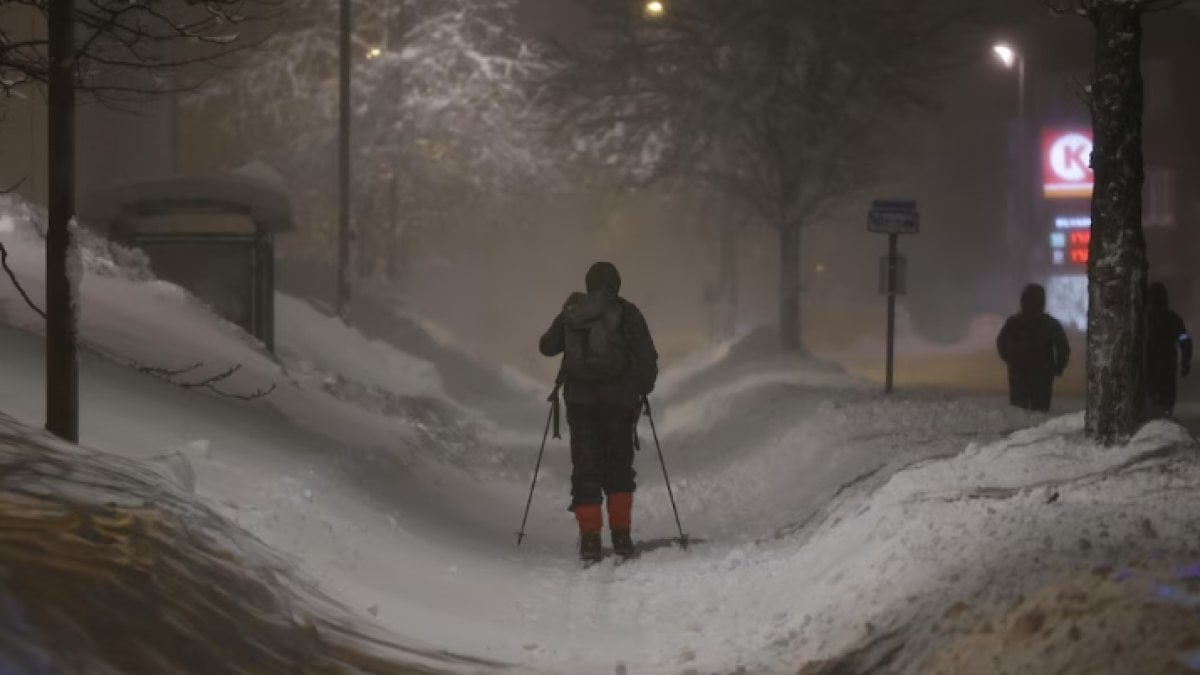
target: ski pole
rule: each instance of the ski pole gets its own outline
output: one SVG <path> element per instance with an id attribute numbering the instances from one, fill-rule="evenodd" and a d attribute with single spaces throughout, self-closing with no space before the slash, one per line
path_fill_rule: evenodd
<path id="1" fill-rule="evenodd" d="M 648 397 L 644 397 L 644 407 L 645 413 L 649 420 L 652 433 L 658 453 L 667 489 L 680 537 L 681 547 L 686 550 L 688 547 L 688 537 L 683 531 L 680 521 L 678 510 L 674 499 L 672 490 L 660 443 L 657 434 Z"/>
<path id="2" fill-rule="evenodd" d="M 558 394 L 559 386 L 557 382 L 549 398 L 551 405 L 542 441 L 537 460 L 529 494 L 520 530 L 517 536 L 517 545 L 520 546 L 525 536 L 525 528 L 541 463 L 552 423 L 556 420 L 558 409 Z M 558 424 L 554 423 L 555 437 L 559 439 Z"/>

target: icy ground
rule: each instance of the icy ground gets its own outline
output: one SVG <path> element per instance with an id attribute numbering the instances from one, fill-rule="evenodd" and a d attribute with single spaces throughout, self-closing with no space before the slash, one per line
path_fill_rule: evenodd
<path id="1" fill-rule="evenodd" d="M 811 361 L 763 357 L 752 339 L 717 351 L 667 374 L 655 398 L 659 430 L 685 529 L 695 543 L 687 552 L 668 545 L 676 529 L 647 427 L 644 423 L 634 530 L 646 551 L 634 564 L 579 569 L 568 502 L 566 442 L 551 440 L 522 548 L 514 543 L 545 418 L 543 394 L 496 370 L 489 396 L 464 394 L 462 355 L 423 344 L 419 358 L 404 340 L 385 341 L 345 327 L 298 300 L 280 296 L 278 361 L 178 288 L 153 280 L 133 258 L 91 249 L 83 285 L 82 433 L 87 446 L 146 460 L 288 557 L 330 594 L 408 640 L 545 673 L 787 673 L 825 659 L 912 673 L 945 661 L 948 640 L 978 628 L 949 618 L 1006 613 L 1053 579 L 1143 563 L 1170 567 L 1194 559 L 1200 501 L 1194 439 L 1174 424 L 1153 423 L 1128 447 L 1105 451 L 1083 440 L 1079 414 L 1052 419 L 1012 411 L 995 398 L 906 393 L 889 399 L 839 369 Z M 42 420 L 42 359 L 37 318 L 6 284 L 0 291 L 0 411 L 35 425 Z M 0 239 L 31 296 L 41 298 L 41 243 L 27 223 L 38 215 L 9 205 L 0 214 Z M 275 386 L 268 397 L 248 402 L 182 386 L 240 365 L 219 388 L 243 395 Z M 166 381 L 137 367 L 182 370 L 201 365 Z"/>

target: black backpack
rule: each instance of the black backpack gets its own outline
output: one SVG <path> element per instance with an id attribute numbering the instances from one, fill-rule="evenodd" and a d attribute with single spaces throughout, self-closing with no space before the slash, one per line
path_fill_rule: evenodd
<path id="1" fill-rule="evenodd" d="M 620 379 L 627 374 L 629 363 L 628 345 L 622 332 L 622 307 L 618 301 L 604 293 L 587 294 L 574 293 L 563 308 L 563 324 L 565 335 L 565 349 L 563 371 L 568 380 L 593 382 L 612 382 Z"/>

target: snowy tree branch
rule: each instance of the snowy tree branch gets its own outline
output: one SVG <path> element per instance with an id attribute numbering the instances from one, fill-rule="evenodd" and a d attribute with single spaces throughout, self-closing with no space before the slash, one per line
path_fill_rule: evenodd
<path id="1" fill-rule="evenodd" d="M 96 0 L 76 4 L 73 20 L 81 37 L 75 49 L 75 70 L 78 90 L 101 100 L 123 100 L 192 89 L 205 80 L 204 70 L 220 66 L 233 54 L 254 48 L 269 34 L 270 26 L 282 17 L 287 3 L 281 0 L 190 0 L 181 4 L 165 0 L 120 1 Z M 22 86 L 46 84 L 49 73 L 47 43 L 44 37 L 14 40 L 0 27 L 0 94 L 10 95 Z M 52 0 L 8 0 L 7 5 L 46 17 Z"/>
<path id="2" fill-rule="evenodd" d="M 275 383 L 265 388 L 260 388 L 247 394 L 228 392 L 218 386 L 229 379 L 243 368 L 242 364 L 236 364 L 224 370 L 199 380 L 189 381 L 181 381 L 176 378 L 192 373 L 204 367 L 202 362 L 176 369 L 172 369 L 144 366 L 136 363 L 132 366 L 139 371 L 188 390 L 202 389 L 223 397 L 246 401 L 251 401 L 263 398 L 271 394 L 277 387 Z"/>
<path id="3" fill-rule="evenodd" d="M 4 244 L 0 242 L 0 262 L 11 281 L 28 306 L 44 320 L 46 319 L 46 313 L 39 307 L 34 302 L 26 292 L 8 263 L 8 250 Z"/>

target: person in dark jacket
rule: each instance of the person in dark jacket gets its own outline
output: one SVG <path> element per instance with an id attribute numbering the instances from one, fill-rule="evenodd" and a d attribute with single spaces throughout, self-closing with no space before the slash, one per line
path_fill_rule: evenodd
<path id="1" fill-rule="evenodd" d="M 1007 365 L 1011 404 L 1024 409 L 1045 412 L 1050 409 L 1054 377 L 1063 375 L 1069 360 L 1070 350 L 1066 335 L 1061 323 L 1045 312 L 1045 289 L 1037 284 L 1029 284 L 1021 294 L 1021 312 L 1008 318 L 997 338 L 997 347 L 1000 357 Z"/>
<path id="2" fill-rule="evenodd" d="M 1169 309 L 1167 288 L 1161 283 L 1153 283 L 1148 287 L 1146 380 L 1148 397 L 1152 403 L 1168 416 L 1173 415 L 1177 396 L 1177 376 L 1186 377 L 1190 372 L 1193 348 L 1192 341 L 1180 316 Z"/>
<path id="3" fill-rule="evenodd" d="M 626 558 L 636 552 L 631 536 L 633 493 L 636 489 L 633 462 L 636 424 L 642 410 L 645 396 L 653 391 L 658 371 L 657 354 L 645 318 L 635 305 L 620 297 L 621 278 L 614 264 L 598 261 L 588 271 L 585 278 L 587 293 L 571 293 L 562 310 L 540 340 L 539 351 L 549 357 L 564 355 L 559 377 L 566 406 L 573 466 L 571 511 L 576 515 L 580 533 L 580 556 L 591 563 L 601 558 L 602 506 L 605 496 L 614 552 Z"/>

